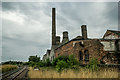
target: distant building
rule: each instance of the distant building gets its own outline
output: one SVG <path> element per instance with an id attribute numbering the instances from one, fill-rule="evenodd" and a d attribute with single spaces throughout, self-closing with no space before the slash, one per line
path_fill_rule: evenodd
<path id="1" fill-rule="evenodd" d="M 120 39 L 120 31 L 111 30 L 107 30 L 103 37 L 103 39 Z"/>
<path id="2" fill-rule="evenodd" d="M 120 52 L 120 31 L 107 30 L 107 31 L 103 37 L 102 39 L 91 39 L 87 37 L 87 27 L 88 26 L 84 25 L 81 26 L 82 36 L 77 36 L 76 38 L 69 40 L 68 32 L 66 31 L 63 32 L 63 38 L 61 43 L 60 40 L 60 36 L 56 36 L 56 21 L 55 8 L 52 8 L 52 43 L 51 50 L 47 50 L 46 54 L 43 57 L 43 61 L 47 60 L 45 59 L 50 59 L 51 61 L 55 58 L 59 56 L 63 56 L 61 55 L 67 56 L 71 54 L 73 54 L 78 61 L 82 64 L 86 64 L 90 62 L 88 61 L 93 58 L 97 58 L 99 61 L 99 63 L 106 64 L 118 64 L 118 58 L 117 56 Z"/>
<path id="3" fill-rule="evenodd" d="M 42 60 L 45 61 L 48 59 L 49 59 L 50 54 L 50 50 L 47 50 L 46 54 L 44 55 Z"/>

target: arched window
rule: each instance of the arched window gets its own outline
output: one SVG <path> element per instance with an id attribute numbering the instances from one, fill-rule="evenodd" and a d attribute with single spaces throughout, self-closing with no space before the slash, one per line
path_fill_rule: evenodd
<path id="1" fill-rule="evenodd" d="M 89 61 L 89 54 L 88 50 L 86 50 L 84 51 L 85 55 L 85 61 Z"/>
<path id="2" fill-rule="evenodd" d="M 83 54 L 80 50 L 79 55 L 79 61 L 83 60 Z"/>

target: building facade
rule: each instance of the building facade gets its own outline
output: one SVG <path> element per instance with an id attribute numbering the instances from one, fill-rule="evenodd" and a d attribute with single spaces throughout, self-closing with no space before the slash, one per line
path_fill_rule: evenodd
<path id="1" fill-rule="evenodd" d="M 91 39 L 87 37 L 87 27 L 86 25 L 82 25 L 81 28 L 82 36 L 77 36 L 76 38 L 69 40 L 68 32 L 66 31 L 63 32 L 63 38 L 61 43 L 60 40 L 60 36 L 56 36 L 56 27 L 55 8 L 52 8 L 52 43 L 51 48 L 48 52 L 48 49 L 46 53 L 43 57 L 44 62 L 46 59 L 50 59 L 52 62 L 56 57 L 61 56 L 67 56 L 71 54 L 73 54 L 78 61 L 82 64 L 86 64 L 90 62 L 89 61 L 93 58 L 97 58 L 99 62 L 99 63 L 106 64 L 118 64 L 119 58 L 118 60 L 118 56 L 120 53 L 120 31 L 107 30 L 102 39 Z"/>

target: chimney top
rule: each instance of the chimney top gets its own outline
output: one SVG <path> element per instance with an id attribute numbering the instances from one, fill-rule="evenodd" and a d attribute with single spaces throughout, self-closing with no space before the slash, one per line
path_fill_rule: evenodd
<path id="1" fill-rule="evenodd" d="M 68 33 L 68 31 L 64 31 L 63 33 Z"/>

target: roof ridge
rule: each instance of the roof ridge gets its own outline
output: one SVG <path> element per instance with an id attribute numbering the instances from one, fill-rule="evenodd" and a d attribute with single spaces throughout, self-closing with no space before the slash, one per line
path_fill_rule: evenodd
<path id="1" fill-rule="evenodd" d="M 120 32 L 119 30 L 107 30 L 110 31 Z"/>

